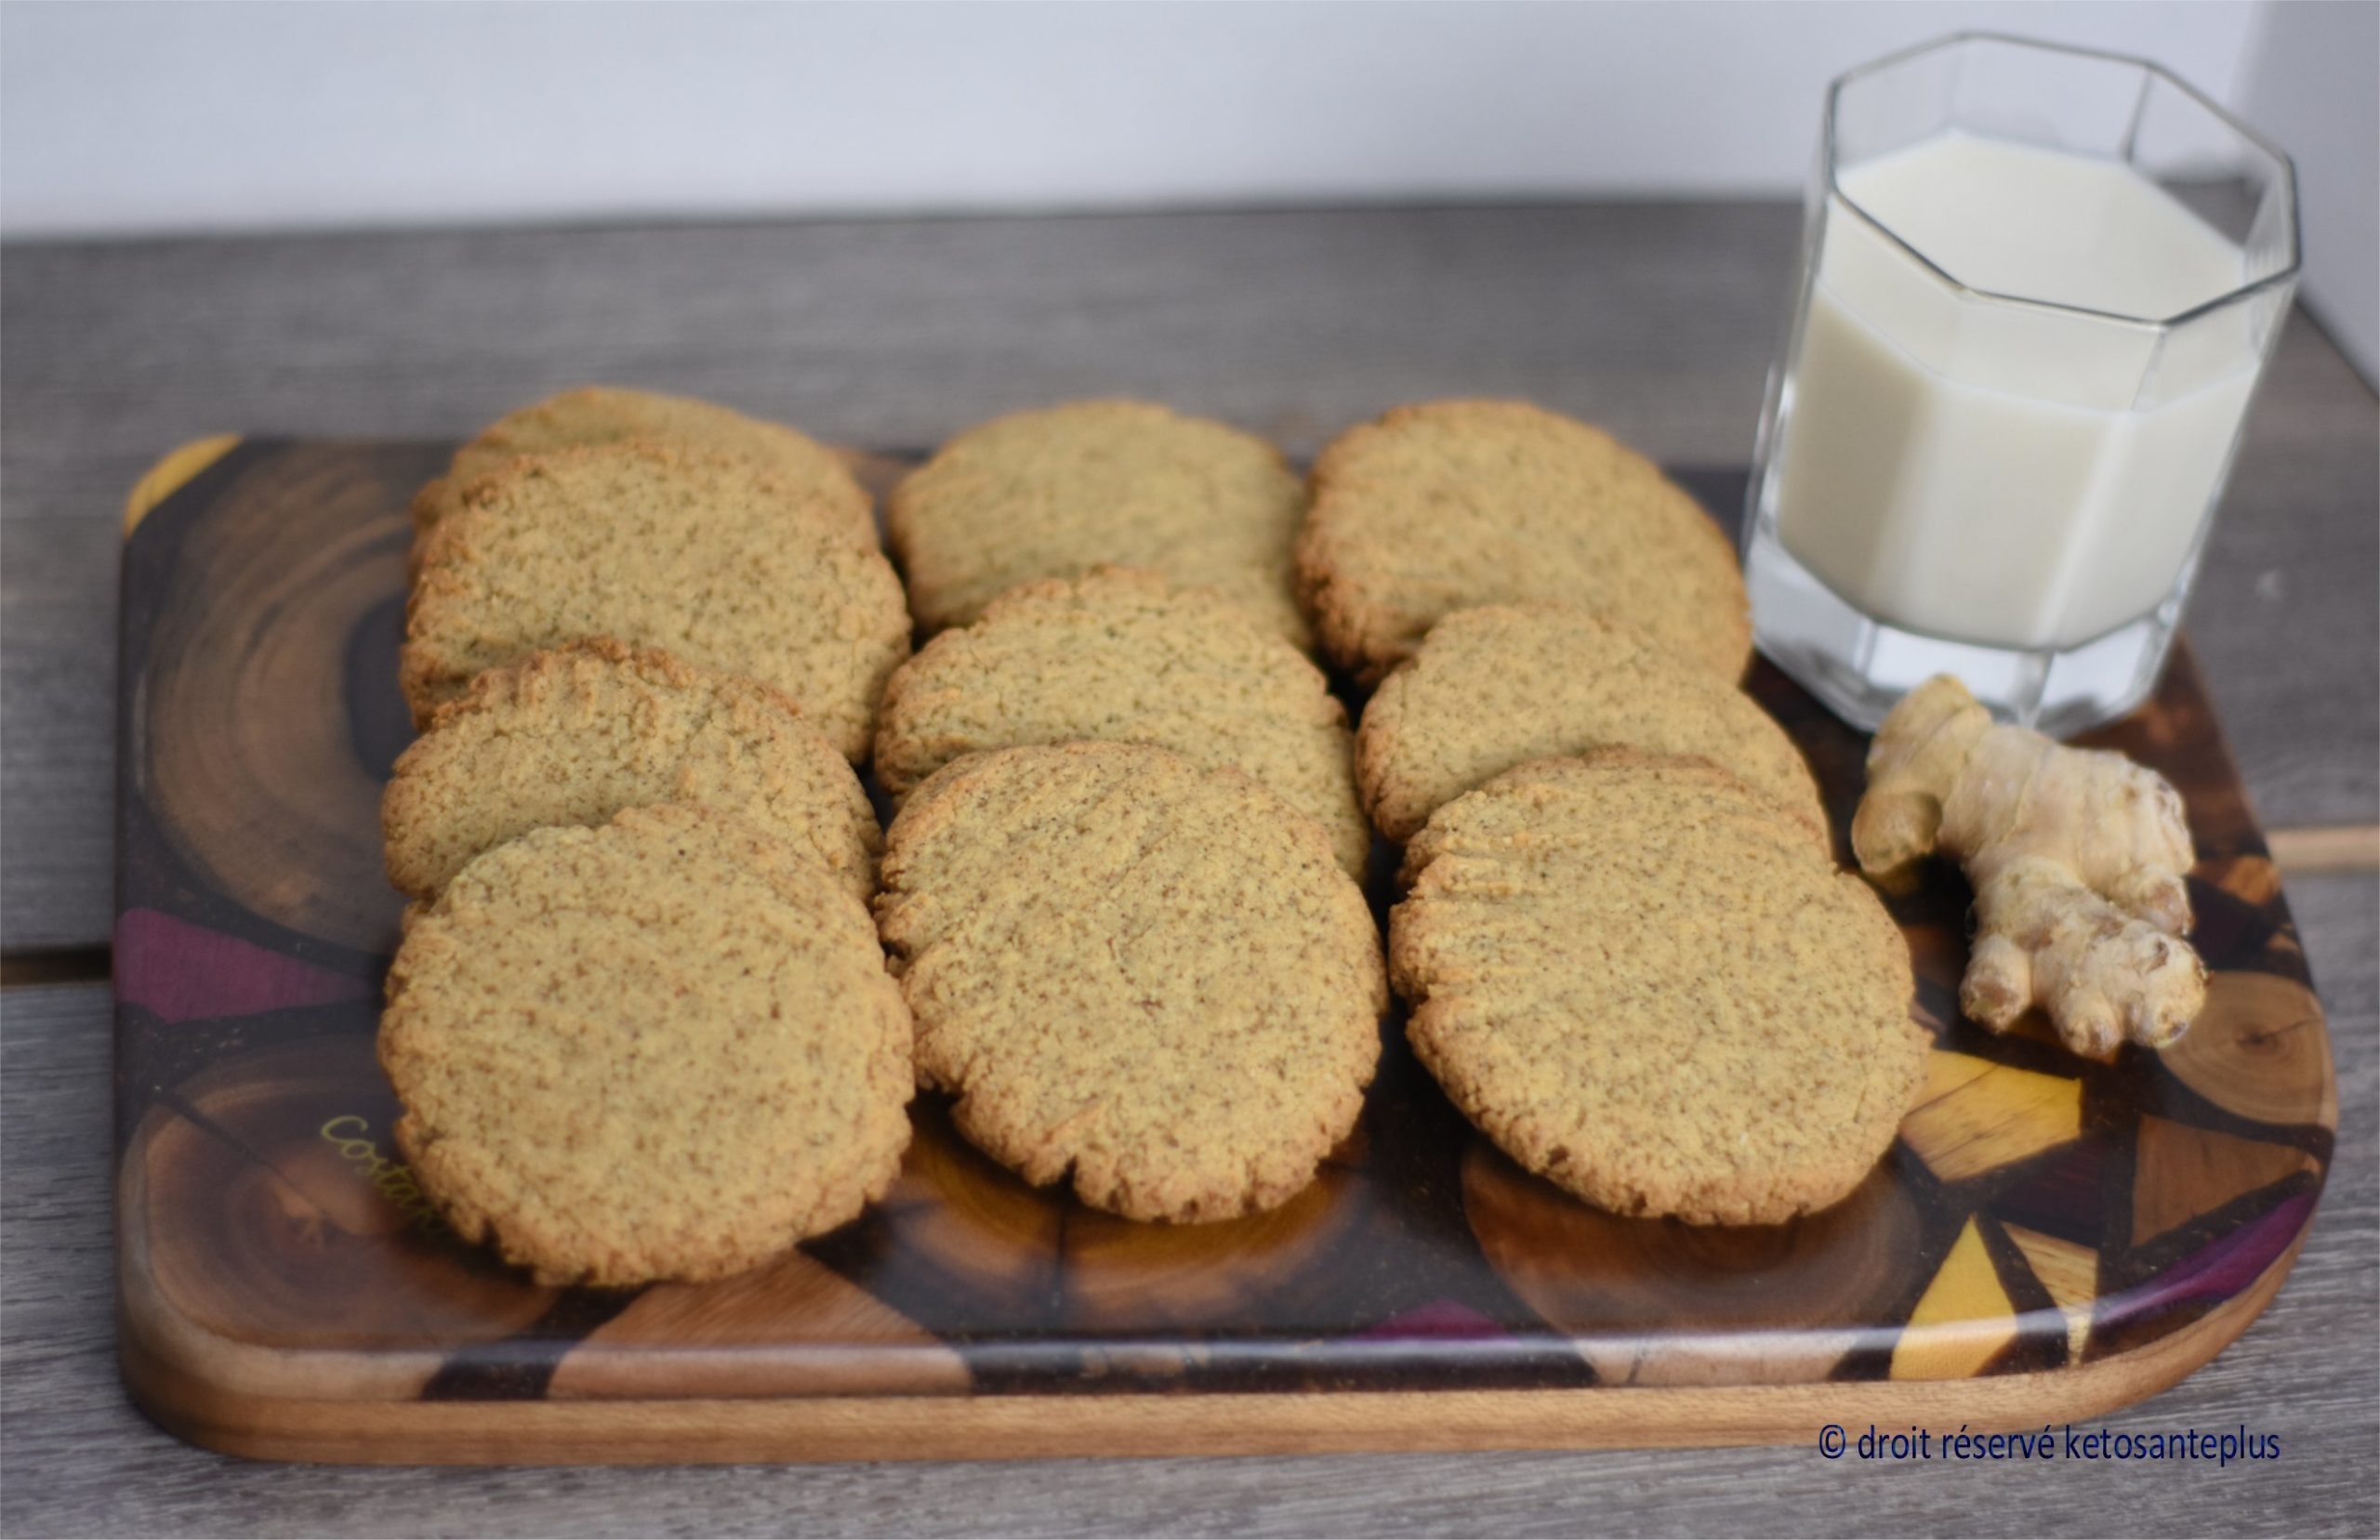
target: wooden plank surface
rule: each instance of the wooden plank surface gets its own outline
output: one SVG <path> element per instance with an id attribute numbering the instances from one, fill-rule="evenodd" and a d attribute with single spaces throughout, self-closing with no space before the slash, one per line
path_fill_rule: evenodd
<path id="1" fill-rule="evenodd" d="M 1779 205 L 1646 204 L 465 233 L 7 247 L 0 256 L 0 936 L 17 970 L 34 948 L 87 971 L 108 932 L 116 519 L 125 488 L 163 448 L 219 429 L 448 436 L 548 388 L 603 376 L 712 395 L 848 439 L 925 443 L 993 411 L 1070 393 L 1139 390 L 1250 424 L 1303 453 L 1339 426 L 1404 398 L 1460 391 L 1517 392 L 1596 417 L 1674 462 L 1740 462 L 1783 308 L 1798 212 Z M 2240 1425 L 2285 1435 L 2279 1467 L 1849 1467 L 1802 1450 L 702 1470 L 447 1472 L 301 1470 L 231 1463 L 179 1445 L 132 1412 L 114 1377 L 106 1132 L 109 1038 L 104 990 L 51 986 L 0 994 L 0 1249 L 8 1258 L 0 1302 L 0 1532 L 21 1533 L 1262 1532 L 1265 1533 L 2202 1530 L 2370 1533 L 2380 1528 L 2370 1467 L 2380 1373 L 2366 1345 L 2380 1295 L 2380 1199 L 2373 1181 L 2380 890 L 2369 875 L 2292 878 L 2289 890 L 2336 1034 L 2343 1101 L 2337 1172 L 2295 1275 L 2266 1318 L 2212 1366 L 2117 1424 L 2134 1429 Z M 2189 624 L 2267 826 L 2364 829 L 2380 816 L 2379 625 L 2371 579 L 2380 558 L 2380 413 L 2333 348 L 2300 317 L 2260 400 Z"/>
<path id="2" fill-rule="evenodd" d="M 543 390 L 603 377 L 707 394 L 855 443 L 924 445 L 996 411 L 1084 392 L 1144 392 L 1250 425 L 1306 454 L 1335 429 L 1403 399 L 1465 392 L 1516 393 L 1597 419 L 1672 464 L 1742 463 L 1786 301 L 1799 212 L 1786 204 L 1653 204 L 908 221 L 9 246 L 0 266 L 0 519 L 1 795 L 41 817 L 15 820 L 0 887 L 0 940 L 9 951 L 96 946 L 105 940 L 116 523 L 124 492 L 154 456 L 186 439 L 228 429 L 317 436 L 452 436 Z M 2380 823 L 2380 413 L 2334 349 L 2301 316 L 2291 326 L 2259 404 L 2188 621 L 2266 826 Z"/>
<path id="3" fill-rule="evenodd" d="M 291 1468 L 231 1461 L 183 1446 L 132 1412 L 115 1377 L 107 1176 L 108 996 L 98 986 L 17 990 L 0 996 L 7 1075 L 0 1083 L 8 1272 L 1 1359 L 8 1414 L 0 1427 L 0 1532 L 10 1533 L 2373 1533 L 2380 1521 L 2370 1464 L 2380 1378 L 2368 1336 L 2380 1285 L 2380 975 L 2371 941 L 2380 923 L 2380 888 L 2360 875 L 2292 882 L 2312 966 L 2328 983 L 2344 1099 L 2336 1173 L 2296 1271 L 2264 1318 L 2225 1354 L 2174 1390 L 2107 1421 L 2125 1430 L 2235 1428 L 2282 1435 L 2281 1462 L 2228 1466 L 1862 1465 L 1823 1461 L 1811 1447 L 1713 1451 L 1029 1463 L 1005 1465 L 453 1471 Z"/>

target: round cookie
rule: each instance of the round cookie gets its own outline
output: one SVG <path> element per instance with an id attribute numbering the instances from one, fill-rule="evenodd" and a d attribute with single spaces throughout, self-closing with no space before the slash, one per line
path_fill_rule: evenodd
<path id="1" fill-rule="evenodd" d="M 585 385 L 506 414 L 458 449 L 445 475 L 425 485 L 412 504 L 416 533 L 425 533 L 456 506 L 466 486 L 523 455 L 639 439 L 681 444 L 738 458 L 810 494 L 830 524 L 870 547 L 879 544 L 871 499 L 836 453 L 789 427 L 752 417 L 707 401 L 616 387 Z"/>
<path id="2" fill-rule="evenodd" d="M 917 790 L 889 830 L 878 920 L 917 1023 L 919 1084 L 957 1093 L 954 1120 L 973 1142 L 1037 1184 L 1066 1177 L 1084 1203 L 1139 1220 L 1214 1221 L 1279 1205 L 1310 1183 L 1322 1158 L 1354 1125 L 1376 1062 L 1386 993 L 1378 934 L 1361 891 L 1337 864 L 1318 827 L 1237 771 L 1205 771 L 1170 751 L 1144 745 L 1083 743 L 1006 749 L 957 760 Z"/>
<path id="3" fill-rule="evenodd" d="M 834 875 L 774 836 L 704 809 L 628 809 L 605 827 L 537 829 L 475 860 L 412 919 L 389 975 L 378 1056 L 405 1110 L 394 1137 L 423 1189 L 467 1241 L 489 1241 L 544 1283 L 626 1285 L 657 1280 L 703 1281 L 739 1271 L 850 1220 L 892 1185 L 908 1139 L 910 1023 L 897 987 L 886 973 L 866 911 Z"/>
<path id="4" fill-rule="evenodd" d="M 1829 825 L 1818 785 L 1792 740 L 1747 694 L 1625 628 L 1565 605 L 1482 606 L 1453 612 L 1433 626 L 1413 657 L 1385 678 L 1367 704 L 1356 741 L 1356 776 L 1368 814 L 1385 838 L 1408 841 L 1435 809 L 1516 765 L 1607 747 L 1628 747 L 1657 755 L 1699 757 L 1731 771 L 1808 824 L 1823 844 Z"/>
<path id="5" fill-rule="evenodd" d="M 1137 401 L 1087 401 L 1000 417 L 959 434 L 897 486 L 887 503 L 887 527 L 921 626 L 930 631 L 972 622 L 995 596 L 1026 580 L 1076 576 L 1104 563 L 1151 569 L 1182 585 L 1211 587 L 1250 609 L 1302 648 L 1311 640 L 1293 592 L 1290 555 L 1304 510 L 1303 489 L 1273 445 L 1225 425 Z"/>
<path id="6" fill-rule="evenodd" d="M 994 601 L 972 626 L 943 632 L 892 677 L 880 708 L 874 757 L 878 779 L 896 801 L 946 763 L 964 755 L 1015 745 L 1084 740 L 1149 744 L 1176 751 L 1204 769 L 1236 768 L 1321 824 L 1341 864 L 1360 880 L 1371 842 L 1352 783 L 1347 719 L 1321 671 L 1302 652 L 1212 590 L 1177 590 L 1157 573 L 1106 567 L 1078 580 L 1053 579 L 1020 586 Z"/>
<path id="7" fill-rule="evenodd" d="M 864 902 L 872 895 L 880 836 L 873 809 L 847 760 L 806 724 L 786 696 L 754 681 L 696 669 L 666 654 L 599 638 L 480 674 L 463 696 L 438 709 L 430 731 L 400 756 L 381 801 L 386 860 L 391 884 L 413 898 L 430 899 L 475 857 L 534 828 L 600 825 L 627 807 L 681 802 L 733 814 L 814 856 Z"/>
<path id="8" fill-rule="evenodd" d="M 736 459 L 674 446 L 631 441 L 523 457 L 474 482 L 430 534 L 409 605 L 400 679 L 419 726 L 481 671 L 593 636 L 661 649 L 695 666 L 749 678 L 781 691 L 849 760 L 865 759 L 882 682 L 907 654 L 910 626 L 898 580 L 882 555 L 820 528 L 812 497 Z"/>
<path id="9" fill-rule="evenodd" d="M 1453 611 L 1486 604 L 1540 601 L 1574 604 L 1624 624 L 1730 683 L 1741 678 L 1752 650 L 1747 599 L 1731 545 L 1694 500 L 1649 462 L 1598 428 L 1516 401 L 1450 401 L 1404 407 L 1339 436 L 1318 457 L 1311 480 L 1313 507 L 1296 552 L 1301 592 L 1330 656 L 1368 683 L 1411 653 L 1432 624 Z"/>
<path id="10" fill-rule="evenodd" d="M 1888 1148 L 1921 1083 L 1929 1038 L 1910 1018 L 1912 976 L 1905 941 L 1869 887 L 1819 855 L 1804 827 L 1727 772 L 1700 761 L 1606 752 L 1521 766 L 1439 809 L 1407 850 L 1410 895 L 1392 913 L 1390 963 L 1399 990 L 1414 1006 L 1408 1037 L 1456 1105 L 1515 1161 L 1602 1208 L 1708 1223 L 1770 1223 L 1825 1207 L 1851 1192 Z"/>

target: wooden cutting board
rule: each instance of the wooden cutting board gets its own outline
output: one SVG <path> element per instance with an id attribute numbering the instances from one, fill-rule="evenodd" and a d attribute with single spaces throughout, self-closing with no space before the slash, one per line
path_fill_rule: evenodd
<path id="1" fill-rule="evenodd" d="M 721 1283 L 615 1292 L 543 1288 L 447 1233 L 390 1150 L 396 1107 L 373 1059 L 377 1002 L 401 904 L 381 875 L 377 798 L 410 729 L 395 684 L 410 492 L 444 465 L 448 444 L 213 441 L 169 457 L 136 492 L 124 568 L 116 973 L 121 1351 L 132 1392 L 162 1424 L 194 1441 L 251 1455 L 326 1460 L 486 1462 L 841 1459 L 1815 1441 L 1824 1425 L 2033 1429 L 2096 1414 L 2173 1384 L 2237 1336 L 2281 1286 L 2310 1220 L 2333 1152 L 2336 1094 L 2325 1026 L 2276 874 L 2187 650 L 2140 714 L 2095 737 L 2155 767 L 2184 790 L 2196 843 L 2197 941 L 2214 974 L 2206 1015 L 2177 1047 L 2092 1064 L 2060 1052 L 2038 1023 L 1995 1037 L 1956 1018 L 1968 891 L 1950 870 L 1890 901 L 1916 961 L 1919 1012 L 1937 1034 L 1924 1099 L 1872 1179 L 1836 1209 L 1780 1228 L 1700 1229 L 1593 1211 L 1513 1166 L 1457 1116 L 1386 1022 L 1384 1060 L 1359 1127 L 1305 1194 L 1277 1213 L 1207 1228 L 1138 1227 L 1020 1183 L 957 1138 L 937 1098 L 917 1102 L 915 1144 L 896 1191 L 861 1221 L 761 1270 Z M 1802 744 L 1845 830 L 1865 744 L 1765 664 L 1750 688 Z M 1740 471 L 1681 476 L 1724 520 L 1740 504 Z"/>

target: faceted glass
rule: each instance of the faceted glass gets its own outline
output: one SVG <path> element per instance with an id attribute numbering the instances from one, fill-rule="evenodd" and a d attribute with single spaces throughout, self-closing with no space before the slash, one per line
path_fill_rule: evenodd
<path id="1" fill-rule="evenodd" d="M 2293 172 L 2288 159 L 2182 82 L 2145 61 L 1993 36 L 1966 34 L 1855 70 L 1831 86 L 1805 216 L 1797 306 L 1764 406 L 1746 521 L 1746 566 L 1760 648 L 1846 719 L 1872 728 L 1905 691 L 1937 671 L 1958 674 L 1998 715 L 2066 735 L 2128 712 L 2153 688 L 2187 598 L 2247 409 L 2294 297 L 2299 252 Z"/>

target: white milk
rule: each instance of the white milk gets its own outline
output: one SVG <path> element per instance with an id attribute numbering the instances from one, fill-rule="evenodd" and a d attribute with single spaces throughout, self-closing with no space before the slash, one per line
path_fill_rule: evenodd
<path id="1" fill-rule="evenodd" d="M 2257 371 L 2258 352 L 2245 312 L 2209 317 L 2160 339 L 2154 329 L 2022 307 L 1967 304 L 1833 198 L 1780 446 L 1777 534 L 1792 555 L 1858 609 L 1904 629 L 1979 644 L 2029 650 L 2070 647 L 2149 614 L 2173 588 L 2211 506 Z M 1841 171 L 1839 191 L 1966 287 L 2149 320 L 2168 319 L 2240 287 L 2245 271 L 2242 252 L 2127 164 L 1950 132 Z"/>

